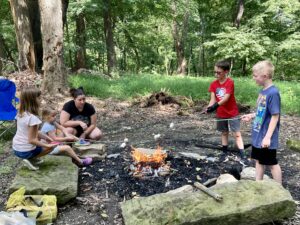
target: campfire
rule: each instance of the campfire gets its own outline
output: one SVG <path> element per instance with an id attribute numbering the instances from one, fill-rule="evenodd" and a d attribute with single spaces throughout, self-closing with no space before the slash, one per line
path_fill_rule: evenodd
<path id="1" fill-rule="evenodd" d="M 149 149 L 145 149 L 141 148 L 142 149 L 133 148 L 132 146 L 132 150 L 131 154 L 133 159 L 133 164 L 130 165 L 130 174 L 131 174 L 135 177 L 156 176 L 154 177 L 160 176 L 164 176 L 168 174 L 169 174 L 170 168 L 170 162 L 164 162 L 167 157 L 167 153 L 159 146 L 154 151 Z"/>

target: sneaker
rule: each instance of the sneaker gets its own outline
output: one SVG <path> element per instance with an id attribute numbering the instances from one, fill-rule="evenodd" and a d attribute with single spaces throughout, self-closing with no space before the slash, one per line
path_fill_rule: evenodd
<path id="1" fill-rule="evenodd" d="M 223 152 L 223 154 L 222 152 L 219 158 L 219 161 L 222 162 L 227 162 L 228 160 L 228 154 Z"/>
<path id="2" fill-rule="evenodd" d="M 82 165 L 85 166 L 91 165 L 93 160 L 91 159 L 93 158 L 88 157 L 82 160 Z"/>
<path id="3" fill-rule="evenodd" d="M 29 160 L 31 161 L 30 162 L 35 165 L 39 165 L 43 163 L 45 161 L 43 159 L 39 158 L 33 158 Z"/>
<path id="4" fill-rule="evenodd" d="M 39 167 L 34 166 L 31 162 L 31 161 L 27 159 L 23 159 L 23 162 L 26 167 L 31 170 L 35 171 L 39 169 Z"/>
<path id="5" fill-rule="evenodd" d="M 251 161 L 246 158 L 248 157 L 243 158 L 245 159 L 240 159 L 239 163 L 244 167 L 249 167 L 251 165 Z"/>
<path id="6" fill-rule="evenodd" d="M 83 140 L 85 139 L 81 139 L 74 144 L 76 145 L 82 145 L 80 146 L 84 145 L 82 146 L 90 145 L 90 142 Z"/>

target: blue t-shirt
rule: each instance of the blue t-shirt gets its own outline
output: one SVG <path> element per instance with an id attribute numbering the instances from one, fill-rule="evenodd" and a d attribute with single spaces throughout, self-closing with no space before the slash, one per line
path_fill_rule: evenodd
<path id="1" fill-rule="evenodd" d="M 48 122 L 44 122 L 44 123 L 41 129 L 41 132 L 45 134 L 48 134 L 48 132 L 53 131 L 57 130 L 56 129 L 55 125 Z"/>
<path id="2" fill-rule="evenodd" d="M 279 91 L 275 86 L 272 86 L 267 89 L 260 91 L 257 101 L 257 109 L 255 118 L 253 122 L 252 133 L 252 145 L 257 148 L 262 148 L 262 141 L 265 136 L 267 132 L 272 115 L 280 114 L 281 102 Z M 279 130 L 280 124 L 280 118 L 275 129 L 271 138 L 271 141 L 269 149 L 278 149 Z"/>

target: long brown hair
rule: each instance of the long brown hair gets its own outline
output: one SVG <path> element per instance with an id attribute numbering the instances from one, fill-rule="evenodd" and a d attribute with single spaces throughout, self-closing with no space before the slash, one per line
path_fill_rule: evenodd
<path id="1" fill-rule="evenodd" d="M 38 100 L 38 97 L 41 96 L 41 92 L 39 89 L 35 88 L 26 88 L 21 91 L 20 102 L 19 114 L 22 116 L 24 112 L 28 112 L 37 116 L 39 115 L 39 111 L 40 103 Z"/>

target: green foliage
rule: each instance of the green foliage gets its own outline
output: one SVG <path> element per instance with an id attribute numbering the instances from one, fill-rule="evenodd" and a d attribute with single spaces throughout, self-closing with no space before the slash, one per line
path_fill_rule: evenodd
<path id="1" fill-rule="evenodd" d="M 107 67 L 107 48 L 105 40 L 106 34 L 104 30 L 103 12 L 107 9 L 111 12 L 114 40 L 117 62 L 117 70 L 115 74 L 120 75 L 128 73 L 174 74 L 177 68 L 178 61 L 172 33 L 174 24 L 177 24 L 179 36 L 183 41 L 181 46 L 184 50 L 184 56 L 187 61 L 188 74 L 195 75 L 204 75 L 211 71 L 216 60 L 224 58 L 229 58 L 234 62 L 233 75 L 247 75 L 256 61 L 263 59 L 271 59 L 275 65 L 279 79 L 292 80 L 300 80 L 299 63 L 300 59 L 299 48 L 300 6 L 299 0 L 256 0 L 244 1 L 244 11 L 239 28 L 235 28 L 233 22 L 237 15 L 237 1 L 227 0 L 220 1 L 200 0 L 121 0 L 102 1 L 94 0 L 69 1 L 66 27 L 64 47 L 65 61 L 68 67 L 73 67 L 76 56 L 76 51 L 81 47 L 76 41 L 76 18 L 83 15 L 86 29 L 84 33 L 87 64 L 88 69 L 105 71 Z M 0 31 L 13 57 L 17 61 L 18 56 L 13 23 L 8 0 L 0 0 Z M 187 17 L 187 26 L 183 30 L 183 24 Z M 172 7 L 176 3 L 176 9 L 174 14 Z"/>
<path id="2" fill-rule="evenodd" d="M 208 92 L 209 85 L 213 81 L 214 77 L 201 77 L 201 78 L 177 76 L 168 76 L 144 74 L 142 75 L 129 75 L 123 76 L 117 79 L 106 79 L 100 76 L 82 75 L 74 75 L 70 77 L 70 83 L 72 87 L 76 87 L 83 86 L 88 95 L 96 96 L 103 99 L 111 97 L 122 100 L 131 100 L 137 97 L 146 95 L 163 90 L 167 90 L 169 94 L 176 95 L 185 96 L 194 100 L 202 100 L 209 101 L 210 94 Z M 295 97 L 300 95 L 300 87 L 294 82 L 288 82 L 276 81 L 275 84 L 280 90 L 282 101 L 282 113 L 296 114 L 300 115 L 300 99 Z M 255 107 L 257 98 L 260 88 L 249 78 L 234 78 L 235 82 L 235 94 L 236 98 L 239 103 Z"/>
<path id="3" fill-rule="evenodd" d="M 213 35 L 216 39 L 215 40 L 206 42 L 205 46 L 214 48 L 215 54 L 216 59 L 221 58 L 229 58 L 240 59 L 238 60 L 244 59 L 248 62 L 253 63 L 258 59 L 262 58 L 267 57 L 267 52 L 272 43 L 270 39 L 266 36 L 259 32 L 255 30 L 245 29 L 238 29 L 234 27 L 226 27 L 224 31 Z"/>

